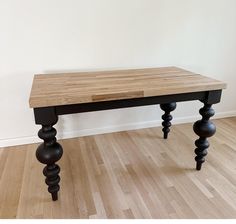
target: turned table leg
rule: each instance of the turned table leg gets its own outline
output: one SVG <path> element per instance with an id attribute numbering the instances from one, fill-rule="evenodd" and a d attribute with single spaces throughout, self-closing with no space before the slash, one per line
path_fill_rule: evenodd
<path id="1" fill-rule="evenodd" d="M 208 138 L 214 135 L 216 131 L 216 128 L 214 124 L 209 120 L 214 114 L 215 113 L 210 104 L 205 103 L 203 108 L 201 108 L 199 112 L 202 115 L 202 119 L 194 123 L 193 129 L 195 133 L 199 136 L 199 139 L 195 141 L 195 144 L 197 148 L 195 150 L 196 155 L 198 155 L 195 158 L 196 164 L 196 168 L 197 170 L 201 170 L 202 164 L 203 163 L 205 162 L 205 157 L 207 154 L 208 153 L 207 150 L 210 144 L 209 143 L 207 139 Z"/>
<path id="2" fill-rule="evenodd" d="M 54 201 L 58 199 L 58 192 L 60 188 L 59 184 L 60 180 L 59 171 L 60 173 L 60 167 L 56 164 L 55 163 L 62 157 L 63 151 L 62 147 L 61 146 L 57 141 L 56 143 L 56 129 L 51 126 L 53 125 L 42 125 L 42 128 L 39 130 L 38 135 L 40 138 L 44 140 L 44 143 L 40 144 L 38 148 L 37 147 L 36 156 L 37 158 L 41 163 L 46 164 L 45 168 L 43 169 L 43 173 L 46 178 L 45 182 L 48 186 L 48 190 L 51 194 Z"/>
<path id="3" fill-rule="evenodd" d="M 58 199 L 58 192 L 60 188 L 59 184 L 60 180 L 59 171 L 60 173 L 60 167 L 55 163 L 62 157 L 63 151 L 62 147 L 57 141 L 56 137 L 57 131 L 53 126 L 58 122 L 58 117 L 55 113 L 54 108 L 40 108 L 34 110 L 36 124 L 41 124 L 42 128 L 39 130 L 38 135 L 44 142 L 37 147 L 36 154 L 37 159 L 42 163 L 47 165 L 45 167 L 43 170 L 43 173 L 46 178 L 45 182 L 48 186 L 48 190 L 52 197 L 53 202 Z"/>
<path id="4" fill-rule="evenodd" d="M 162 130 L 164 134 L 164 139 L 167 139 L 168 137 L 168 133 L 170 132 L 171 122 L 172 118 L 173 118 L 171 114 L 170 113 L 170 112 L 175 110 L 176 108 L 176 104 L 175 102 L 173 103 L 161 104 L 160 107 L 165 113 L 162 116 L 163 121 L 162 124 L 163 128 Z"/>

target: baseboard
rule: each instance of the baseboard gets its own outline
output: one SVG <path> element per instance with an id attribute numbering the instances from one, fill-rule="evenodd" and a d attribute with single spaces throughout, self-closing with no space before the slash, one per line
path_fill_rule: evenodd
<path id="1" fill-rule="evenodd" d="M 135 123 L 131 123 L 113 126 L 104 127 L 91 129 L 87 129 L 62 133 L 59 133 L 57 136 L 58 139 L 65 139 L 78 137 L 85 136 L 100 134 L 116 132 L 121 131 L 135 130 L 144 128 L 157 127 L 161 125 L 162 120 L 154 120 L 152 121 L 143 122 Z M 5 147 L 19 145 L 29 144 L 41 142 L 37 135 L 33 135 L 35 136 L 26 136 L 17 138 L 13 138 L 5 139 L 0 140 L 0 147 Z M 197 117 L 195 116 L 190 116 L 186 117 L 182 117 L 176 118 L 173 120 L 173 124 L 177 124 L 190 123 L 196 121 Z M 231 111 L 227 112 L 223 112 L 217 113 L 214 117 L 214 119 L 224 118 L 228 117 L 232 117 L 236 116 L 236 111 Z"/>

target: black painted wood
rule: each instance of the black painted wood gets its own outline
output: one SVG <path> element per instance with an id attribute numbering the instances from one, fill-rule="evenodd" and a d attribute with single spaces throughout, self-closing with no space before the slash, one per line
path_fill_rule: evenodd
<path id="1" fill-rule="evenodd" d="M 172 114 L 171 116 L 170 112 L 175 110 L 176 108 L 176 103 L 174 102 L 166 104 L 161 104 L 160 107 L 165 113 L 162 116 L 163 121 L 162 124 L 163 128 L 162 130 L 164 135 L 164 139 L 167 139 L 168 137 L 168 133 L 170 132 L 171 122 L 172 118 L 173 120 Z"/>
<path id="2" fill-rule="evenodd" d="M 218 103 L 220 99 L 222 90 L 216 90 L 209 92 L 207 91 L 190 93 L 176 94 L 160 96 L 148 97 L 130 99 L 116 100 L 100 102 L 85 103 L 79 104 L 75 104 L 59 106 L 55 106 L 55 110 L 57 115 L 62 115 L 66 114 L 79 113 L 94 111 L 106 110 L 123 108 L 134 107 L 145 106 L 150 105 L 163 104 L 175 102 L 198 100 L 206 102 L 209 100 L 207 99 L 211 100 L 212 104 L 214 103 Z M 40 109 L 41 108 L 36 108 L 36 110 Z"/>
<path id="3" fill-rule="evenodd" d="M 195 157 L 196 163 L 196 168 L 197 170 L 201 170 L 202 164 L 203 163 L 205 162 L 205 158 L 208 153 L 207 149 L 208 149 L 210 144 L 209 143 L 207 139 L 208 138 L 214 135 L 216 131 L 216 128 L 214 124 L 209 120 L 214 114 L 215 113 L 210 104 L 205 103 L 203 108 L 199 109 L 201 110 L 199 111 L 202 116 L 202 119 L 194 123 L 193 129 L 195 133 L 199 136 L 199 139 L 195 141 L 195 144 L 197 148 L 196 147 L 195 152 L 197 156 Z"/>
<path id="4" fill-rule="evenodd" d="M 220 102 L 222 93 L 222 90 L 215 90 L 213 91 L 208 91 L 206 95 L 205 100 L 200 100 L 204 103 L 213 104 L 216 104 Z"/>
<path id="5" fill-rule="evenodd" d="M 198 100 L 205 103 L 204 109 L 199 110 L 203 117 L 201 121 L 197 121 L 194 126 L 194 130 L 200 137 L 195 143 L 197 147 L 196 152 L 197 169 L 200 170 L 207 152 L 206 149 L 210 146 L 206 138 L 211 136 L 215 133 L 215 128 L 209 119 L 213 114 L 212 110 L 210 106 L 213 104 L 220 102 L 221 94 L 222 90 L 214 90 L 212 91 L 208 91 L 188 93 L 159 96 L 138 98 L 132 99 L 116 100 L 101 102 L 97 102 L 77 104 L 58 106 L 34 108 L 35 124 L 43 125 L 38 134 L 40 138 L 45 141 L 37 148 L 36 155 L 37 159 L 42 163 L 47 164 L 42 173 L 46 176 L 46 183 L 48 186 L 48 190 L 51 194 L 53 200 L 57 200 L 58 196 L 60 177 L 59 178 L 60 167 L 55 163 L 62 157 L 63 151 L 62 147 L 56 140 L 56 130 L 52 127 L 58 122 L 58 115 L 105 110 L 152 105 L 161 104 L 161 108 L 166 112 L 163 116 L 163 127 L 164 137 L 167 139 L 172 117 L 169 113 L 176 107 L 176 102 Z"/>
<path id="6" fill-rule="evenodd" d="M 44 107 L 42 108 L 34 108 L 34 111 L 35 123 L 41 125 L 56 124 L 58 120 L 58 114 L 56 114 L 56 108 L 54 107 Z"/>
<path id="7" fill-rule="evenodd" d="M 44 164 L 46 164 L 46 166 L 43 171 L 43 173 L 46 178 L 45 182 L 48 186 L 48 190 L 51 194 L 54 201 L 58 199 L 58 192 L 60 188 L 59 184 L 60 180 L 59 171 L 60 173 L 60 167 L 55 163 L 62 157 L 63 151 L 63 150 L 61 146 L 57 141 L 55 135 L 56 137 L 56 129 L 52 127 L 55 123 L 55 121 L 52 123 L 47 125 L 43 124 L 41 129 L 39 130 L 38 134 L 39 138 L 43 139 L 44 143 L 40 144 L 37 149 L 36 152 L 36 156 L 39 161 Z"/>

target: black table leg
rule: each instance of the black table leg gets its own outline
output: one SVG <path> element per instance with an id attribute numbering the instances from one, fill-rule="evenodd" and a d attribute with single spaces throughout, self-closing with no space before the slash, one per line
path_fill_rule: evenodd
<path id="1" fill-rule="evenodd" d="M 58 119 L 57 116 L 51 116 L 47 112 L 51 110 L 49 110 L 44 113 L 46 111 L 42 109 L 40 114 L 40 109 L 39 111 L 35 111 L 35 116 L 37 123 L 41 122 L 43 127 L 39 130 L 38 134 L 39 138 L 43 139 L 44 143 L 40 144 L 37 149 L 36 152 L 36 156 L 39 161 L 47 166 L 43 169 L 43 173 L 46 178 L 45 182 L 48 186 L 48 190 L 51 194 L 52 196 L 52 200 L 54 201 L 58 199 L 58 192 L 60 188 L 59 184 L 60 180 L 59 171 L 60 173 L 60 167 L 56 164 L 55 163 L 62 157 L 63 151 L 62 147 L 61 146 L 57 141 L 55 135 L 56 137 L 56 129 L 52 126 L 56 124 Z"/>
<path id="2" fill-rule="evenodd" d="M 175 102 L 173 103 L 161 104 L 160 107 L 165 113 L 162 115 L 162 119 L 164 120 L 162 123 L 163 128 L 162 130 L 164 134 L 164 139 L 167 139 L 168 137 L 168 133 L 170 132 L 171 122 L 172 118 L 173 118 L 171 114 L 170 113 L 170 112 L 175 110 L 176 108 L 176 104 Z"/>
<path id="3" fill-rule="evenodd" d="M 215 113 L 211 106 L 213 105 L 205 103 L 204 102 L 204 107 L 200 109 L 199 113 L 202 115 L 202 119 L 194 123 L 193 129 L 195 133 L 199 136 L 199 139 L 195 141 L 195 144 L 197 148 L 195 150 L 196 155 L 198 155 L 195 158 L 196 164 L 196 168 L 197 170 L 201 170 L 202 164 L 203 163 L 205 162 L 205 157 L 207 154 L 208 153 L 207 150 L 210 144 L 209 143 L 207 139 L 207 138 L 212 136 L 215 134 L 216 130 L 216 128 L 214 124 L 209 120 Z"/>

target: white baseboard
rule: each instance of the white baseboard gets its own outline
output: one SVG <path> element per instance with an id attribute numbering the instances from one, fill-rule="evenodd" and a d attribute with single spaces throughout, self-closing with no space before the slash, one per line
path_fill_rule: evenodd
<path id="1" fill-rule="evenodd" d="M 154 120 L 152 121 L 135 123 L 131 123 L 119 125 L 105 127 L 90 129 L 85 129 L 76 131 L 72 131 L 63 133 L 58 133 L 57 138 L 60 139 L 65 139 L 92 135 L 122 131 L 141 129 L 144 128 L 157 127 L 161 125 L 162 120 Z M 6 147 L 11 146 L 28 144 L 41 142 L 37 135 L 33 135 L 35 136 L 25 136 L 16 138 L 2 139 L 0 141 L 0 147 Z M 195 122 L 198 118 L 195 116 L 189 116 L 187 117 L 182 117 L 176 118 L 173 120 L 173 124 L 179 124 Z M 232 117 L 236 116 L 236 111 L 231 111 L 227 112 L 223 112 L 217 113 L 214 117 L 214 119 L 224 118 L 228 117 Z"/>

